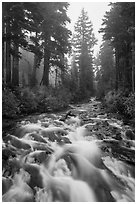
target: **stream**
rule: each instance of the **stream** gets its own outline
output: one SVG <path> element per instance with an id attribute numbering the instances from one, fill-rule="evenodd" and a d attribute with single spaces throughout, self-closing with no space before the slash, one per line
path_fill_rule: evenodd
<path id="1" fill-rule="evenodd" d="M 44 114 L 26 117 L 22 121 L 18 121 L 15 130 L 6 134 L 2 142 L 2 201 L 5 202 L 135 202 L 135 136 L 133 128 L 123 123 L 123 121 L 117 119 L 104 112 L 101 108 L 101 103 L 93 98 L 88 103 L 70 106 L 70 110 L 54 114 Z"/>

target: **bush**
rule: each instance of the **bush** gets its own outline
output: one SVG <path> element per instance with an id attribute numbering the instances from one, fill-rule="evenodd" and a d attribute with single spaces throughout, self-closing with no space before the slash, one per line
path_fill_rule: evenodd
<path id="1" fill-rule="evenodd" d="M 19 97 L 20 101 L 20 110 L 21 112 L 26 114 L 27 113 L 32 113 L 37 111 L 37 108 L 38 100 L 34 92 L 29 88 L 23 88 L 25 89 L 21 89 L 20 96 L 19 95 L 20 99 Z"/>
<path id="2" fill-rule="evenodd" d="M 135 118 L 135 94 L 131 93 L 124 103 L 126 111 L 126 113 L 127 117 L 131 118 Z"/>
<path id="3" fill-rule="evenodd" d="M 16 96 L 15 95 L 12 91 L 8 89 L 4 89 L 2 92 L 2 116 L 8 118 L 13 118 L 18 117 L 16 116 L 20 113 L 20 109 L 19 107 L 20 103 Z"/>
<path id="4" fill-rule="evenodd" d="M 53 89 L 48 90 L 48 94 L 49 94 L 48 96 L 45 94 L 40 95 L 43 97 L 39 97 L 42 99 L 39 102 L 38 107 L 39 105 L 39 110 L 44 111 L 57 111 L 61 110 L 65 108 L 69 105 L 71 99 L 71 95 L 68 91 L 67 89 L 61 88 L 55 89 L 51 88 Z"/>
<path id="5" fill-rule="evenodd" d="M 68 106 L 72 99 L 72 96 L 71 93 L 68 91 L 69 90 L 62 87 L 60 88 L 58 88 L 55 93 L 55 95 L 56 97 L 60 107 L 65 108 Z"/>
<path id="6" fill-rule="evenodd" d="M 106 106 L 108 110 L 108 111 L 118 113 L 122 115 L 127 118 L 131 119 L 135 117 L 135 96 L 132 92 L 132 94 L 127 93 L 127 91 L 123 92 L 123 91 L 114 92 L 116 91 L 111 91 L 107 93 L 104 100 Z"/>
<path id="7" fill-rule="evenodd" d="M 71 100 L 71 95 L 68 91 L 67 89 L 61 87 L 57 89 L 50 87 L 49 88 L 43 87 L 38 87 L 34 89 L 31 89 L 28 87 L 24 88 L 17 88 L 13 90 L 5 89 L 3 91 L 3 96 L 2 100 L 3 104 L 3 116 L 6 117 L 14 117 L 18 115 L 19 114 L 29 114 L 37 112 L 43 113 L 41 112 L 57 111 L 65 109 L 69 104 Z"/>
<path id="8" fill-rule="evenodd" d="M 40 112 L 44 112 L 53 111 L 54 110 L 54 106 L 55 108 L 57 104 L 56 98 L 50 95 L 51 96 L 42 98 L 38 104 L 38 108 Z"/>

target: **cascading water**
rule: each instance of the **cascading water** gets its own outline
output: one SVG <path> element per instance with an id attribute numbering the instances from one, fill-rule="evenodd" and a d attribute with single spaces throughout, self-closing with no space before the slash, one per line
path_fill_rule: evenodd
<path id="1" fill-rule="evenodd" d="M 90 121 L 84 125 L 79 117 L 69 116 L 63 123 L 57 115 L 55 120 L 50 120 L 50 123 L 45 116 L 45 121 L 48 127 L 44 127 L 43 123 L 35 124 L 30 123 L 23 125 L 17 129 L 15 135 L 8 135 L 3 143 L 3 154 L 7 156 L 3 163 L 3 177 L 2 181 L 3 187 L 3 193 L 2 200 L 5 202 L 23 202 L 27 201 L 32 202 L 58 202 L 107 202 L 120 201 L 131 202 L 135 200 L 134 190 L 135 192 L 134 166 L 127 163 L 115 157 L 111 154 L 112 146 L 117 144 L 117 141 L 111 137 L 99 139 L 95 136 L 96 131 L 93 131 L 93 127 L 97 127 L 100 125 L 104 124 L 111 127 L 114 125 L 121 130 L 121 126 L 112 120 L 111 121 L 104 116 L 101 115 L 97 117 L 90 117 Z M 91 100 L 90 108 L 94 113 L 95 102 Z M 79 108 L 79 113 L 86 111 L 87 106 L 82 109 Z M 125 144 L 126 139 L 121 141 L 121 145 Z M 130 149 L 134 150 L 134 145 L 131 145 Z M 102 150 L 107 148 L 107 152 Z"/>

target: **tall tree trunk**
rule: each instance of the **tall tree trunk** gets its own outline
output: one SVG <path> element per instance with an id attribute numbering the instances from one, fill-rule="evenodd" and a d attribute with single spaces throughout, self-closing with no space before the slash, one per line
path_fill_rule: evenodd
<path id="1" fill-rule="evenodd" d="M 18 55 L 19 49 L 18 45 L 15 44 L 14 47 L 16 55 L 17 56 L 13 56 L 13 60 L 12 75 L 12 85 L 15 86 L 19 86 L 19 59 Z"/>
<path id="2" fill-rule="evenodd" d="M 5 69 L 5 44 L 4 40 L 5 30 L 5 26 L 4 19 L 2 19 L 2 79 L 4 83 L 5 79 L 5 73 L 4 75 Z"/>
<path id="3" fill-rule="evenodd" d="M 35 87 L 37 83 L 36 74 L 37 67 L 39 58 L 37 54 L 35 52 L 34 57 L 34 63 L 32 73 L 32 75 L 31 78 L 32 76 L 31 83 L 30 85 L 33 87 Z M 37 31 L 35 34 L 36 40 L 38 36 L 38 35 Z M 35 42 L 35 46 L 37 49 L 38 44 L 39 43 Z"/>
<path id="4" fill-rule="evenodd" d="M 126 82 L 125 83 L 126 87 L 124 88 L 129 88 L 127 89 L 131 91 L 132 89 L 132 63 L 131 62 L 132 56 L 130 44 L 127 44 L 126 57 L 126 78 L 125 76 Z"/>
<path id="5" fill-rule="evenodd" d="M 6 81 L 7 85 L 10 85 L 11 83 L 11 62 L 10 47 L 10 38 L 9 40 L 10 32 L 10 26 L 8 21 L 7 20 L 6 27 L 6 38 L 7 36 L 6 45 Z"/>
<path id="6" fill-rule="evenodd" d="M 135 92 L 135 66 L 132 66 L 132 92 Z"/>
<path id="7" fill-rule="evenodd" d="M 56 67 L 55 72 L 55 87 L 57 87 L 58 75 L 58 71 Z"/>
<path id="8" fill-rule="evenodd" d="M 62 54 L 60 54 L 60 63 L 62 64 L 61 69 L 61 81 L 62 85 L 65 85 L 65 66 L 64 55 Z"/>
<path id="9" fill-rule="evenodd" d="M 31 81 L 31 85 L 32 87 L 36 86 L 37 82 L 36 75 L 37 65 L 38 61 L 38 57 L 35 53 L 34 58 L 34 64 L 32 72 L 32 74 L 31 79 L 32 77 Z"/>
<path id="10" fill-rule="evenodd" d="M 135 43 L 132 43 L 132 91 L 135 92 Z"/>
<path id="11" fill-rule="evenodd" d="M 43 85 L 48 87 L 49 85 L 49 73 L 50 67 L 49 66 L 50 54 L 46 47 L 45 46 L 44 53 L 44 66 L 43 75 L 42 79 L 41 84 L 43 84 Z"/>
<path id="12" fill-rule="evenodd" d="M 115 78 L 116 76 L 115 81 L 115 90 L 117 91 L 119 87 L 119 57 L 118 48 L 116 48 L 115 51 L 115 67 L 116 73 Z"/>

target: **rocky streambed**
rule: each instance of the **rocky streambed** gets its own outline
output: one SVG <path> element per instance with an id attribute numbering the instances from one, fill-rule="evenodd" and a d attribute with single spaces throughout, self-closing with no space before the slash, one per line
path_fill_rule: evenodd
<path id="1" fill-rule="evenodd" d="M 35 202 L 46 201 L 74 202 L 99 201 L 97 202 L 114 201 L 118 202 L 120 201 L 131 202 L 135 201 L 135 136 L 134 129 L 127 125 L 124 125 L 123 121 L 114 118 L 105 112 L 101 107 L 99 102 L 92 98 L 89 103 L 71 106 L 69 111 L 53 114 L 45 114 L 29 116 L 17 122 L 15 130 L 8 133 L 3 137 L 2 152 L 2 198 L 4 202 L 32 201 Z"/>

